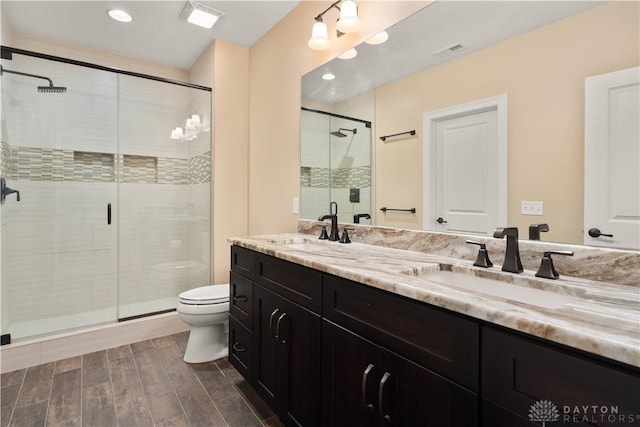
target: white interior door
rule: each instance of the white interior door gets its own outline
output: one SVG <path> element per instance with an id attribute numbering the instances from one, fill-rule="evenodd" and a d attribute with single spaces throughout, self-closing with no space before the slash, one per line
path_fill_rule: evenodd
<path id="1" fill-rule="evenodd" d="M 628 69 L 591 77 L 585 79 L 585 195 L 584 218 L 584 243 L 590 245 L 640 250 L 640 66 Z M 588 231 L 595 228 L 611 236 L 592 237 Z"/>
<path id="2" fill-rule="evenodd" d="M 453 232 L 484 235 L 490 235 L 496 227 L 505 226 L 506 221 L 506 96 L 480 101 L 425 114 L 425 166 L 424 228 L 428 230 Z"/>

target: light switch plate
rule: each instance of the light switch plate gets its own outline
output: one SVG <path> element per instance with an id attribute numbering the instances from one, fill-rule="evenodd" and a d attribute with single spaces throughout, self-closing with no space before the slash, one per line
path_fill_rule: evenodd
<path id="1" fill-rule="evenodd" d="M 293 197 L 292 202 L 292 213 L 294 214 L 298 214 L 299 212 L 299 201 L 298 197 Z"/>
<path id="2" fill-rule="evenodd" d="M 524 215 L 543 216 L 543 201 L 521 201 L 521 214 Z"/>

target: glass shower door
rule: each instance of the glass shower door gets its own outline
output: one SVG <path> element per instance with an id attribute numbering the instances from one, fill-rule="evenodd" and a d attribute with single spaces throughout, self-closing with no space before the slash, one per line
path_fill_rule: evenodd
<path id="1" fill-rule="evenodd" d="M 12 60 L 2 60 L 2 163 L 1 172 L 8 185 L 20 192 L 20 202 L 16 194 L 10 195 L 0 207 L 1 223 L 1 266 L 2 334 L 10 333 L 13 340 L 115 321 L 117 317 L 117 226 L 110 220 L 109 209 L 116 200 L 117 106 L 117 75 L 103 71 L 14 54 Z M 38 90 L 49 85 L 45 79 L 7 72 L 8 70 L 50 78 L 56 86 L 67 88 L 56 92 Z"/>
<path id="2" fill-rule="evenodd" d="M 210 284 L 210 257 L 211 93 L 207 91 L 130 76 L 120 76 L 119 132 L 121 168 L 119 182 L 119 318 L 124 319 L 176 309 L 180 292 L 196 287 Z"/>

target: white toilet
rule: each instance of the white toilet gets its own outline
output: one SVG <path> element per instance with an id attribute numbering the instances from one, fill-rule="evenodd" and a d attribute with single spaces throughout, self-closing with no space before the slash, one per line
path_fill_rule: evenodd
<path id="1" fill-rule="evenodd" d="M 190 333 L 183 361 L 190 363 L 200 363 L 209 362 L 227 356 L 228 352 L 228 324 L 229 302 L 229 284 L 223 285 L 211 285 L 200 287 L 183 292 L 179 296 L 177 311 L 181 319 L 190 326 Z"/>

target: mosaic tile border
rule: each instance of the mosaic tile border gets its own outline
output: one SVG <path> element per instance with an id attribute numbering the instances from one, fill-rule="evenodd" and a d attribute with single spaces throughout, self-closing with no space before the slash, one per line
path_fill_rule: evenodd
<path id="1" fill-rule="evenodd" d="M 211 183 L 212 162 L 211 151 L 209 151 L 188 159 L 188 168 L 189 184 Z"/>
<path id="2" fill-rule="evenodd" d="M 68 150 L 25 147 L 12 147 L 2 141 L 0 156 L 2 172 L 7 179 L 37 181 L 109 182 L 182 185 L 211 182 L 211 150 L 190 159 L 103 153 L 87 152 Z"/>
<path id="3" fill-rule="evenodd" d="M 339 168 L 331 170 L 329 168 L 307 167 L 301 167 L 301 187 L 326 188 L 330 186 L 334 188 L 362 188 L 371 186 L 371 166 L 360 166 L 351 168 Z"/>

